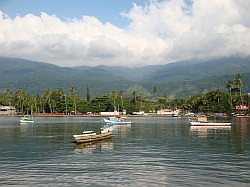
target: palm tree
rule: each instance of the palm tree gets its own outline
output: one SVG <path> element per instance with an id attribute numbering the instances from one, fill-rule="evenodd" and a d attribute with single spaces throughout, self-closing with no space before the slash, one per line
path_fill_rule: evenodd
<path id="1" fill-rule="evenodd" d="M 58 88 L 56 92 L 57 92 L 57 94 L 60 99 L 61 100 L 62 100 L 65 94 L 62 88 Z"/>
<path id="2" fill-rule="evenodd" d="M 136 105 L 136 91 L 133 91 L 132 93 L 132 97 L 131 101 L 134 105 L 135 107 Z"/>
<path id="3" fill-rule="evenodd" d="M 219 106 L 220 101 L 221 93 L 217 88 L 216 90 L 214 90 L 209 93 L 208 94 L 208 101 L 212 103 L 214 103 L 211 101 L 215 101 L 217 102 L 216 106 L 215 104 L 211 106 L 210 104 L 208 107 L 208 108 L 213 110 L 214 111 L 219 112 L 220 104 Z"/>
<path id="4" fill-rule="evenodd" d="M 121 91 L 120 90 L 119 95 L 121 99 L 122 105 L 122 109 L 124 112 L 124 108 L 123 95 L 123 91 Z"/>
<path id="5" fill-rule="evenodd" d="M 241 103 L 243 106 L 242 92 L 243 81 L 242 80 L 242 75 L 238 73 L 237 75 L 236 73 L 235 81 L 235 85 L 239 87 L 240 93 L 240 97 Z"/>
<path id="6" fill-rule="evenodd" d="M 9 88 L 7 88 L 5 94 L 6 99 L 8 103 L 8 106 L 11 106 L 11 102 L 12 98 L 11 96 L 11 92 Z"/>
<path id="7" fill-rule="evenodd" d="M 63 92 L 63 88 L 59 88 L 56 90 L 57 100 L 59 99 L 59 102 L 56 104 L 60 103 L 59 105 L 63 105 L 64 104 L 60 104 L 63 103 L 64 100 L 64 103 L 66 107 L 65 106 L 66 110 L 66 114 L 67 112 L 67 108 L 66 99 L 66 95 L 64 91 Z M 65 110 L 63 109 L 62 109 L 63 111 Z"/>
<path id="8" fill-rule="evenodd" d="M 44 114 L 45 112 L 45 101 L 46 103 L 45 97 L 46 96 L 42 95 L 39 100 L 39 104 L 41 109 Z"/>
<path id="9" fill-rule="evenodd" d="M 217 104 L 219 104 L 220 98 L 220 93 L 218 89 L 214 91 L 213 98 L 215 100 L 217 100 Z"/>
<path id="10" fill-rule="evenodd" d="M 66 92 L 64 96 L 65 106 L 65 112 L 67 116 L 67 97 Z"/>
<path id="11" fill-rule="evenodd" d="M 72 101 L 73 99 L 74 107 L 74 112 L 77 113 L 76 108 L 76 101 L 77 97 L 76 94 L 76 90 L 74 86 L 71 86 L 70 89 L 70 94 Z"/>
<path id="12" fill-rule="evenodd" d="M 142 111 L 143 105 L 143 101 L 142 103 L 143 99 L 142 93 L 139 94 L 140 102 L 140 111 Z"/>
<path id="13" fill-rule="evenodd" d="M 202 95 L 201 101 L 202 103 L 202 107 L 203 113 L 207 108 L 208 101 L 206 95 L 204 95 L 206 94 Z"/>
<path id="14" fill-rule="evenodd" d="M 50 89 L 46 89 L 44 92 L 45 101 L 45 103 L 46 101 L 49 106 L 51 114 L 52 112 L 51 99 L 51 97 L 52 93 Z"/>
<path id="15" fill-rule="evenodd" d="M 19 112 L 23 114 L 24 110 L 24 106 L 25 94 L 23 91 L 19 90 L 15 93 L 15 95 L 18 101 L 18 106 L 17 104 L 19 111 Z"/>
<path id="16" fill-rule="evenodd" d="M 156 87 L 157 86 L 154 86 L 152 91 L 154 98 L 155 100 L 156 98 L 156 94 L 158 91 Z M 157 104 L 156 108 L 158 109 L 158 98 L 157 100 Z"/>
<path id="17" fill-rule="evenodd" d="M 233 84 L 229 79 L 226 83 L 226 88 L 227 88 L 229 92 L 230 102 L 231 110 L 232 108 L 232 94 Z"/>
<path id="18" fill-rule="evenodd" d="M 56 100 L 60 102 L 62 102 L 64 98 L 65 93 L 64 92 L 62 88 L 58 88 L 56 91 Z"/>
<path id="19" fill-rule="evenodd" d="M 27 97 L 27 101 L 28 107 L 27 105 L 28 109 L 27 108 L 28 112 L 30 109 L 30 114 L 33 114 L 33 109 L 34 107 L 36 112 L 37 111 L 36 104 L 36 96 L 29 96 Z"/>
<path id="20" fill-rule="evenodd" d="M 35 107 L 35 112 L 38 113 L 37 101 L 38 99 L 36 95 L 32 97 L 33 102 Z"/>
<path id="21" fill-rule="evenodd" d="M 155 85 L 152 90 L 152 92 L 154 96 L 155 99 L 156 95 L 156 94 L 158 91 Z"/>
<path id="22" fill-rule="evenodd" d="M 116 94 L 116 90 L 112 90 L 111 96 L 113 99 L 114 111 L 117 111 L 116 106 L 116 99 L 117 95 Z"/>

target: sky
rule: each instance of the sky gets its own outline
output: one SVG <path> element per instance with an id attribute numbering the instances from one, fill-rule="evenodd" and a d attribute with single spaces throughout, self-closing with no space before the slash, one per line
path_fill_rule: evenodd
<path id="1" fill-rule="evenodd" d="M 132 67 L 150 65 L 161 65 L 179 61 L 198 60 L 208 60 L 227 57 L 240 57 L 244 58 L 250 56 L 250 0 L 244 0 L 70 0 L 0 0 L 0 56 L 26 59 L 54 64 L 65 67 L 80 66 L 96 66 L 100 65 L 115 66 L 127 66 Z"/>

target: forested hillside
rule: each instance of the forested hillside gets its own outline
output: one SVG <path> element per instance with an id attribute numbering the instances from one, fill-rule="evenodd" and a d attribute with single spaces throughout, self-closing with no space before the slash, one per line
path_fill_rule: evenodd
<path id="1" fill-rule="evenodd" d="M 237 58 L 220 59 L 208 61 L 200 61 L 178 62 L 164 65 L 137 67 L 137 68 L 100 66 L 92 67 L 87 66 L 75 67 L 61 67 L 54 65 L 40 62 L 36 62 L 22 59 L 4 58 L 0 58 L 0 91 L 4 92 L 8 87 L 13 93 L 17 90 L 22 90 L 29 94 L 42 94 L 46 88 L 54 90 L 58 88 L 63 88 L 67 93 L 71 85 L 75 87 L 79 97 L 85 97 L 87 86 L 90 90 L 91 96 L 95 96 L 109 93 L 113 90 L 122 90 L 125 95 L 131 95 L 133 91 L 140 93 L 145 97 L 152 97 L 152 88 L 156 87 L 158 96 L 165 94 L 175 97 L 186 97 L 194 94 L 207 92 L 216 89 L 226 90 L 225 84 L 227 80 L 234 81 L 235 75 L 239 72 L 243 77 L 243 92 L 250 92 L 250 58 L 243 59 Z"/>

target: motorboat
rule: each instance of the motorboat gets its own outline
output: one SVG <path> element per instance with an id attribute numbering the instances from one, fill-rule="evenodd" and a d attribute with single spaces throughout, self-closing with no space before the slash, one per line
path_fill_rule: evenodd
<path id="1" fill-rule="evenodd" d="M 111 116 L 113 117 L 103 118 L 104 123 L 107 125 L 118 125 L 127 124 L 131 124 L 131 121 L 126 121 L 125 119 L 127 118 L 124 116 Z"/>
<path id="2" fill-rule="evenodd" d="M 231 126 L 231 122 L 210 122 L 207 120 L 207 116 L 203 115 L 199 116 L 198 116 L 196 120 L 190 120 L 190 124 L 193 126 Z"/>
<path id="3" fill-rule="evenodd" d="M 34 123 L 34 120 L 32 115 L 27 115 L 23 116 L 20 120 L 20 123 Z"/>
<path id="4" fill-rule="evenodd" d="M 189 123 L 193 126 L 231 126 L 231 122 L 204 122 L 194 121 Z"/>

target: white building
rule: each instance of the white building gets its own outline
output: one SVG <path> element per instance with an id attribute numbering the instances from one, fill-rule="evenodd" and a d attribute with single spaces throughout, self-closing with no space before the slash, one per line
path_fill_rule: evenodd
<path id="1" fill-rule="evenodd" d="M 159 115 L 164 115 L 169 116 L 180 115 L 178 114 L 182 111 L 178 109 L 177 110 L 167 109 L 160 109 L 162 110 L 158 110 L 157 113 Z"/>
<path id="2" fill-rule="evenodd" d="M 15 107 L 11 106 L 0 106 L 0 115 L 12 115 L 16 114 L 16 110 Z"/>
<path id="3" fill-rule="evenodd" d="M 104 116 L 111 116 L 115 115 L 119 115 L 121 114 L 117 111 L 113 111 L 115 112 L 101 112 L 100 114 Z"/>

